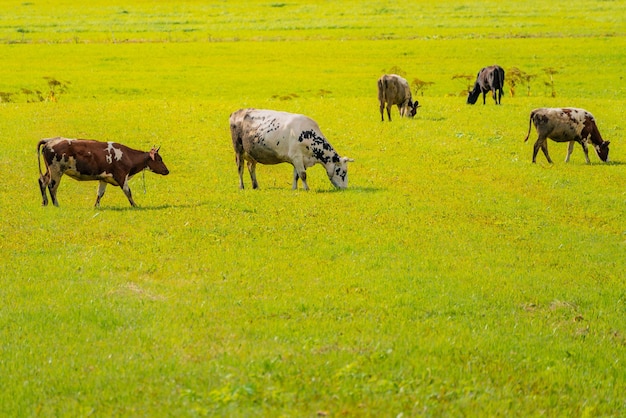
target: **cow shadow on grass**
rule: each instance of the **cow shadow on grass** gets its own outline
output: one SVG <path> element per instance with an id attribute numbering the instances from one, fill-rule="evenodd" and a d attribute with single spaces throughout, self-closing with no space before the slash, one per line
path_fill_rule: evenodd
<path id="1" fill-rule="evenodd" d="M 350 187 L 343 189 L 322 189 L 316 190 L 316 193 L 377 193 L 385 189 L 375 187 L 360 187 L 362 186 Z"/>
<path id="2" fill-rule="evenodd" d="M 139 205 L 135 207 L 129 206 L 101 206 L 95 209 L 98 211 L 127 212 L 138 211 L 159 211 L 169 209 L 185 209 L 211 205 L 211 201 L 205 201 L 203 202 L 192 203 L 178 204 L 165 204 L 150 206 L 145 206 Z"/>
<path id="3" fill-rule="evenodd" d="M 322 188 L 318 189 L 312 188 L 308 191 L 307 191 L 300 187 L 296 190 L 289 188 L 277 186 L 268 186 L 263 188 L 259 188 L 256 192 L 261 192 L 262 190 L 281 191 L 298 192 L 309 193 L 320 193 L 324 194 L 329 193 L 349 193 L 353 192 L 362 193 L 373 193 L 380 192 L 386 189 L 374 187 L 358 187 L 349 186 L 345 189 L 329 188 L 330 189 Z"/>
<path id="4" fill-rule="evenodd" d="M 609 160 L 608 162 L 596 161 L 592 161 L 592 162 L 588 164 L 583 161 L 579 163 L 582 166 L 621 166 L 626 165 L 626 161 L 617 161 Z"/>

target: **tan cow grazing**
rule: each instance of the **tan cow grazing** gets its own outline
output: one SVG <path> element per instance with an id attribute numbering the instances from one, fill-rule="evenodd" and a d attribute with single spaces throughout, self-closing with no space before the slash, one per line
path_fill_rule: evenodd
<path id="1" fill-rule="evenodd" d="M 146 169 L 165 176 L 169 172 L 156 148 L 152 148 L 149 152 L 138 151 L 117 143 L 56 137 L 42 140 L 37 144 L 37 151 L 40 176 L 39 184 L 43 200 L 41 205 L 46 206 L 48 202 L 46 191 L 47 186 L 54 206 L 58 206 L 56 195 L 61 178 L 65 174 L 79 181 L 96 180 L 100 181 L 95 206 L 98 206 L 108 184 L 121 187 L 132 206 L 137 206 L 132 197 L 128 182 L 136 174 Z M 42 154 L 47 170 L 45 174 L 42 173 L 40 152 Z"/>
<path id="2" fill-rule="evenodd" d="M 390 109 L 394 104 L 398 107 L 401 117 L 409 117 L 411 118 L 415 116 L 419 105 L 418 101 L 413 102 L 411 92 L 407 80 L 398 75 L 392 74 L 388 74 L 380 77 L 378 81 L 378 98 L 380 105 L 381 120 L 384 121 L 384 109 L 386 105 L 388 120 L 391 121 Z"/>
<path id="3" fill-rule="evenodd" d="M 233 147 L 236 155 L 240 189 L 244 188 L 243 178 L 244 160 L 246 161 L 254 189 L 258 188 L 258 183 L 256 177 L 256 163 L 271 165 L 287 162 L 293 166 L 293 190 L 297 189 L 297 181 L 301 178 L 304 189 L 308 190 L 306 169 L 316 164 L 323 165 L 331 182 L 336 188 L 343 189 L 347 187 L 348 182 L 347 163 L 354 160 L 345 157 L 341 157 L 325 138 L 316 122 L 307 116 L 271 110 L 251 109 L 241 109 L 231 114 L 229 120 Z"/>
<path id="4" fill-rule="evenodd" d="M 537 154 L 540 148 L 551 165 L 552 161 L 548 154 L 547 139 L 551 139 L 556 142 L 569 142 L 565 163 L 569 161 L 575 142 L 580 143 L 585 154 L 586 162 L 590 164 L 588 153 L 588 145 L 592 146 L 601 161 L 607 162 L 610 142 L 603 140 L 595 122 L 593 115 L 584 109 L 574 108 L 540 108 L 530 111 L 529 130 L 524 142 L 528 140 L 533 122 L 538 134 L 538 138 L 534 145 L 532 162 L 535 163 Z"/>

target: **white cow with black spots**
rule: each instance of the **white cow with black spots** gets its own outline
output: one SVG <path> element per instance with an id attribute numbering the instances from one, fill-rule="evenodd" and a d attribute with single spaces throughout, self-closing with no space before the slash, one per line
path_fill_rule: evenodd
<path id="1" fill-rule="evenodd" d="M 347 163 L 354 160 L 339 155 L 325 138 L 316 122 L 307 116 L 271 110 L 251 109 L 242 109 L 230 114 L 230 128 L 240 182 L 239 187 L 244 189 L 243 174 L 243 165 L 246 160 L 254 190 L 258 187 L 255 170 L 257 163 L 270 165 L 288 162 L 294 167 L 293 174 L 293 189 L 297 189 L 297 183 L 300 178 L 305 190 L 309 190 L 307 180 L 306 169 L 316 164 L 320 164 L 324 166 L 331 182 L 336 188 L 343 189 L 348 185 Z"/>

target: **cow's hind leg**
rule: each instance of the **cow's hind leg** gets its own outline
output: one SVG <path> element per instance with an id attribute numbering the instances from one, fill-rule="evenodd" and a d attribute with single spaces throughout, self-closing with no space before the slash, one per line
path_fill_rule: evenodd
<path id="1" fill-rule="evenodd" d="M 240 189 L 244 189 L 243 175 L 244 167 L 244 161 L 243 157 L 240 153 L 236 153 L 236 163 L 238 172 L 239 180 L 239 187 Z"/>
<path id="2" fill-rule="evenodd" d="M 258 189 L 259 186 L 257 181 L 256 174 L 256 162 L 248 161 L 247 165 L 249 173 L 251 178 L 252 184 L 253 189 Z"/>
<path id="3" fill-rule="evenodd" d="M 552 164 L 553 163 L 549 156 L 547 146 L 547 138 L 545 138 L 539 137 L 535 143 L 533 149 L 533 157 L 532 162 L 536 164 L 536 157 L 538 153 L 539 149 L 541 149 L 550 164 Z"/>
<path id="4" fill-rule="evenodd" d="M 107 183 L 103 181 L 100 181 L 97 193 L 97 198 L 94 206 L 97 207 L 101 206 L 100 205 L 100 201 L 106 190 Z"/>
<path id="5" fill-rule="evenodd" d="M 547 160 L 550 164 L 554 164 L 550 157 L 548 153 L 547 141 L 547 137 L 542 139 L 538 139 L 534 146 L 533 159 L 533 163 L 537 162 L 536 161 L 536 156 L 538 152 L 539 149 L 541 149 Z"/>
<path id="6" fill-rule="evenodd" d="M 393 120 L 391 118 L 391 105 L 389 104 L 387 104 L 387 109 L 386 107 L 388 118 L 389 121 Z"/>
<path id="7" fill-rule="evenodd" d="M 57 191 L 60 184 L 60 182 L 62 174 L 57 175 L 53 175 L 53 173 L 50 173 L 50 179 L 48 184 L 48 188 L 53 205 L 57 207 L 59 206 L 56 196 Z"/>
<path id="8" fill-rule="evenodd" d="M 38 181 L 42 197 L 42 206 L 47 206 L 48 204 L 48 200 L 47 193 L 46 189 L 50 181 L 50 176 L 49 172 L 46 172 L 46 174 L 40 176 L 39 180 Z"/>

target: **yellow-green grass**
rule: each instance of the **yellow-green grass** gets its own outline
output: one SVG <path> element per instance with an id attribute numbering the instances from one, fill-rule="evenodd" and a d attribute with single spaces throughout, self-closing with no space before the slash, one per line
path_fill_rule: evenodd
<path id="1" fill-rule="evenodd" d="M 498 23 L 513 35 L 495 36 L 484 8 L 496 2 L 408 6 L 341 2 L 353 12 L 341 14 L 338 3 L 256 3 L 251 11 L 235 1 L 208 7 L 197 3 L 80 6 L 66 1 L 59 26 L 85 27 L 78 37 L 42 23 L 54 4 L 15 2 L 13 15 L 3 15 L 1 92 L 15 92 L 12 103 L 0 103 L 0 206 L 3 215 L 0 230 L 0 413 L 7 415 L 360 416 L 500 416 L 509 415 L 620 416 L 626 401 L 623 391 L 626 335 L 624 273 L 626 265 L 624 114 L 626 95 L 622 82 L 624 31 L 615 20 L 625 4 L 599 1 L 579 4 L 571 11 L 535 4 L 499 3 Z M 228 125 L 229 113 L 249 105 L 312 115 L 337 151 L 356 160 L 349 168 L 349 189 L 335 192 L 321 167 L 309 169 L 310 192 L 292 191 L 290 166 L 258 166 L 260 190 L 239 189 Z M 63 178 L 58 193 L 60 208 L 41 207 L 35 146 L 40 138 L 59 135 L 111 140 L 145 150 L 157 143 L 172 174 L 137 176 L 130 184 L 139 207 L 133 210 L 119 188 L 109 187 L 98 210 L 93 208 L 97 185 Z M 592 156 L 588 166 L 579 145 L 566 165 L 566 144 L 549 143 L 554 166 L 539 155 L 537 164 L 530 163 L 535 130 L 526 144 L 529 111 L 539 106 L 579 106 L 592 112 L 605 139 L 612 141 L 609 165 Z M 494 62 L 536 74 L 529 96 L 507 92 L 501 105 L 466 105 L 456 74 L 471 74 Z M 382 71 L 396 66 L 412 78 L 435 82 L 418 98 L 422 106 L 414 120 L 380 121 L 375 85 Z M 45 76 L 72 83 L 56 102 L 27 103 L 20 89 L 46 89 Z M 154 13 L 167 30 L 140 18 L 114 30 L 133 42 L 112 44 L 109 29 L 118 7 L 127 16 Z M 6 23 L 22 15 L 22 26 L 43 28 L 14 35 Z M 554 98 L 542 68 L 556 68 Z M 178 28 L 185 19 L 199 24 L 197 33 Z M 562 24 L 585 15 L 587 26 Z"/>

